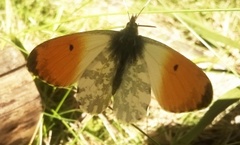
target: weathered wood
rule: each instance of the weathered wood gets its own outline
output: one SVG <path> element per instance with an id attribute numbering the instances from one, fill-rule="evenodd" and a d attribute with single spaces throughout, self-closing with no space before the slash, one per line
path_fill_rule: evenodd
<path id="1" fill-rule="evenodd" d="M 41 100 L 39 94 L 30 74 L 27 70 L 25 66 L 25 60 L 22 55 L 18 50 L 10 48 L 0 50 L 0 145 L 24 145 L 28 144 L 31 139 L 33 135 L 42 112 Z"/>

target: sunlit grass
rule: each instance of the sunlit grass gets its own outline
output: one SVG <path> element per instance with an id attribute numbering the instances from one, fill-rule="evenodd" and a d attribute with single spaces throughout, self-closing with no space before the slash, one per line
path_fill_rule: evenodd
<path id="1" fill-rule="evenodd" d="M 152 0 L 139 17 L 139 24 L 156 26 L 158 28 L 141 28 L 139 34 L 162 41 L 172 46 L 177 41 L 179 45 L 175 47 L 187 48 L 179 51 L 183 54 L 191 50 L 198 53 L 194 58 L 194 62 L 199 62 L 204 63 L 203 68 L 214 75 L 217 75 L 216 70 L 224 75 L 235 74 L 231 81 L 236 81 L 239 76 L 234 66 L 239 62 L 239 38 L 240 26 L 239 9 L 235 6 L 240 6 L 240 1 L 236 1 L 229 3 L 225 1 L 192 1 L 188 0 L 178 1 L 162 1 Z M 43 106 L 45 110 L 42 122 L 42 126 L 34 140 L 34 144 L 119 144 L 147 144 L 146 140 L 151 144 L 169 144 L 181 138 L 191 128 L 197 124 L 206 111 L 206 110 L 191 113 L 177 114 L 167 113 L 154 104 L 150 108 L 149 116 L 142 122 L 136 124 L 145 134 L 142 133 L 133 126 L 120 123 L 116 120 L 109 109 L 102 115 L 93 117 L 78 110 L 78 105 L 73 98 L 76 88 L 70 88 L 66 89 L 53 87 L 36 79 L 35 81 L 42 97 Z M 36 45 L 46 40 L 59 36 L 71 33 L 92 30 L 122 29 L 128 21 L 128 16 L 123 2 L 90 0 L 80 1 L 66 1 L 62 0 L 58 1 L 14 1 L 6 0 L 0 2 L 0 21 L 0 43 L 1 49 L 8 45 L 12 46 L 20 50 L 27 55 Z M 233 137 L 223 135 L 224 125 L 230 125 L 231 123 L 221 124 L 216 133 L 210 130 L 214 126 L 214 122 L 208 126 L 207 131 L 194 140 L 192 144 L 196 143 L 209 143 L 236 144 L 240 142 L 240 139 L 234 138 L 233 133 L 240 129 L 233 126 L 229 127 Z M 212 80 L 215 93 L 214 101 L 230 89 L 224 82 Z M 144 5 L 146 1 L 127 1 L 129 14 L 136 14 Z M 219 91 L 217 85 L 224 85 Z M 153 139 L 149 139 L 146 134 L 150 135 Z M 239 128 L 239 123 L 235 125 Z M 218 132 L 222 136 L 217 136 Z M 240 136 L 238 132 L 235 136 Z"/>

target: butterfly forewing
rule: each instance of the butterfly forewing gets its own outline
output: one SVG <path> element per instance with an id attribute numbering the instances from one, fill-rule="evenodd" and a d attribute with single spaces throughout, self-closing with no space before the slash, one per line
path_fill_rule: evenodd
<path id="1" fill-rule="evenodd" d="M 68 86 L 76 82 L 80 76 L 89 64 L 104 48 L 110 39 L 109 35 L 105 35 L 96 31 L 88 31 L 90 32 L 77 33 L 64 36 L 49 40 L 37 46 L 30 54 L 27 63 L 28 70 L 34 73 L 33 74 L 38 76 L 49 83 L 58 86 Z"/>
<path id="2" fill-rule="evenodd" d="M 192 111 L 198 109 L 204 108 L 211 102 L 212 98 L 212 88 L 211 84 L 209 80 L 202 70 L 199 68 L 192 62 L 183 56 L 179 53 L 165 45 L 159 42 L 152 40 L 148 38 L 145 38 L 145 48 L 146 46 L 145 55 L 145 59 L 147 63 L 148 69 L 150 76 L 151 85 L 153 92 L 161 107 L 169 111 L 174 112 L 179 112 Z"/>

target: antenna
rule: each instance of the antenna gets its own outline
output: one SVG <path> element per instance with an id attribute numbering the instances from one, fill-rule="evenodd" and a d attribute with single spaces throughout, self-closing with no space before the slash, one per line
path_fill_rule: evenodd
<path id="1" fill-rule="evenodd" d="M 128 10 L 129 10 L 128 6 L 127 5 L 126 0 L 123 0 L 123 1 L 125 8 L 126 11 L 128 15 L 130 21 L 130 15 Z"/>
<path id="2" fill-rule="evenodd" d="M 136 18 L 140 15 L 145 8 L 149 3 L 151 0 L 148 0 L 140 11 L 136 16 Z M 128 15 L 130 21 L 130 15 L 128 10 L 129 10 L 128 6 L 127 5 L 126 0 L 123 0 L 124 5 Z"/>
<path id="3" fill-rule="evenodd" d="M 136 16 L 136 18 L 140 15 L 145 8 L 149 3 L 151 0 L 148 0 L 140 11 Z"/>

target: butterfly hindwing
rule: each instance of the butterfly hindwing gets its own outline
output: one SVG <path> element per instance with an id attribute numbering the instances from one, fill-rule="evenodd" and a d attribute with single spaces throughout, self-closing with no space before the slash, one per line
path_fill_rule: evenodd
<path id="1" fill-rule="evenodd" d="M 109 53 L 105 48 L 90 64 L 85 70 L 78 82 L 79 91 L 76 97 L 76 98 L 80 103 L 80 108 L 85 111 L 89 113 L 96 114 L 98 114 L 105 110 L 108 105 L 112 95 L 111 94 L 112 88 L 111 83 L 112 85 L 113 67 L 114 67 L 113 60 L 109 58 Z"/>
<path id="2" fill-rule="evenodd" d="M 150 102 L 151 96 L 151 90 L 149 77 L 147 68 L 145 60 L 141 57 L 140 56 L 134 64 L 127 64 L 126 70 L 122 78 L 122 82 L 119 88 L 114 96 L 114 100 L 113 109 L 115 113 L 117 118 L 125 122 L 133 122 L 138 120 L 142 118 L 146 115 L 147 109 Z"/>

